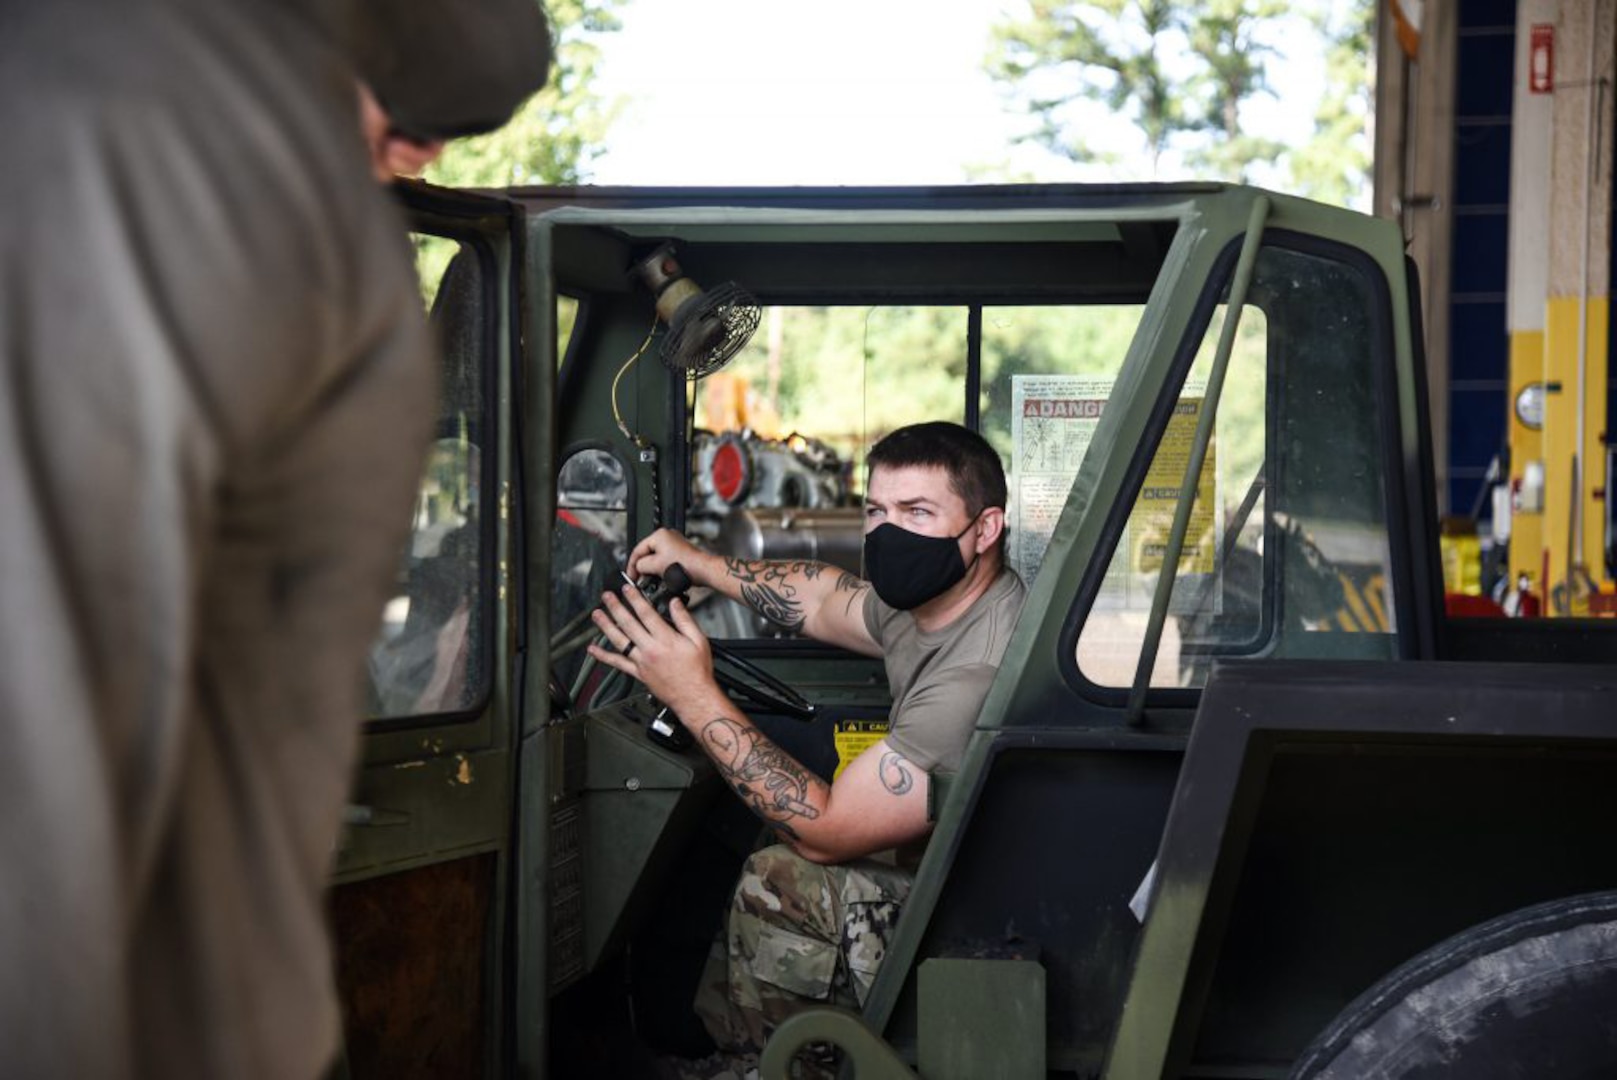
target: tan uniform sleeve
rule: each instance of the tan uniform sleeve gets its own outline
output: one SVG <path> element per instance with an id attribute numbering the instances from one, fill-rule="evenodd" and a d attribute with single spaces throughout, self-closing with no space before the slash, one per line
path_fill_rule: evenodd
<path id="1" fill-rule="evenodd" d="M 939 770 L 952 773 L 960 767 L 965 747 L 998 669 L 985 664 L 954 667 L 947 670 L 937 679 L 918 685 L 906 699 L 893 718 L 887 741 L 892 748 L 928 772 Z"/>

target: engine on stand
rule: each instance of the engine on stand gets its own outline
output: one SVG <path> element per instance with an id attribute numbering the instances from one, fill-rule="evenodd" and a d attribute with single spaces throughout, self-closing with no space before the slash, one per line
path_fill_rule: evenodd
<path id="1" fill-rule="evenodd" d="M 748 430 L 717 433 L 698 431 L 694 440 L 691 502 L 686 525 L 687 533 L 721 555 L 743 559 L 795 559 L 823 561 L 857 574 L 860 570 L 863 514 L 851 489 L 851 466 L 833 448 L 818 440 L 795 433 L 783 439 L 765 439 Z M 743 606 L 717 597 L 696 604 L 693 612 L 706 633 L 717 638 L 784 636 L 782 631 Z"/>

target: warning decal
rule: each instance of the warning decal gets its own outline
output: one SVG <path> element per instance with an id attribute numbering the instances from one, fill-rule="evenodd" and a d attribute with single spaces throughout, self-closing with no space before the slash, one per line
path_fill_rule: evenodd
<path id="1" fill-rule="evenodd" d="M 876 719 L 849 719 L 837 721 L 834 726 L 834 744 L 837 752 L 838 762 L 833 780 L 861 753 L 885 737 L 889 729 L 889 723 L 886 718 Z"/>

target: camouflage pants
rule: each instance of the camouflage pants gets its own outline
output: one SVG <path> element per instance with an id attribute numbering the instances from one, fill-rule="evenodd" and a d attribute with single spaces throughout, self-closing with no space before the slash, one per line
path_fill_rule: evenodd
<path id="1" fill-rule="evenodd" d="M 867 996 L 912 882 L 911 875 L 895 867 L 867 860 L 830 867 L 809 862 L 782 844 L 754 852 L 743 868 L 721 940 L 714 943 L 693 1007 L 721 1050 L 733 1054 L 759 1053 L 777 1024 L 806 1004 L 827 1003 L 858 1009 Z"/>

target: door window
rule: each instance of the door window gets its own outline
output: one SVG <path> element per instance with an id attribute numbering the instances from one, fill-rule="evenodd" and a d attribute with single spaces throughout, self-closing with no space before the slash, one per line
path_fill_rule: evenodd
<path id="1" fill-rule="evenodd" d="M 551 596 L 551 652 L 554 669 L 577 699 L 583 685 L 574 683 L 584 668 L 585 645 L 597 635 L 589 615 L 599 604 L 603 591 L 620 583 L 619 568 L 625 564 L 628 554 L 629 494 L 628 469 L 622 460 L 603 448 L 583 448 L 568 455 L 558 472 L 557 509 L 552 537 Z"/>
<path id="2" fill-rule="evenodd" d="M 1357 266 L 1319 254 L 1270 246 L 1260 250 L 1247 303 L 1240 312 L 1233 350 L 1201 471 L 1187 477 L 1192 440 L 1204 407 L 1215 347 L 1228 312 L 1222 304 L 1213 315 L 1108 562 L 1108 570 L 1084 620 L 1077 647 L 1077 670 L 1089 684 L 1123 689 L 1134 681 L 1155 593 L 1165 570 L 1171 574 L 1166 619 L 1150 678 L 1152 687 L 1200 687 L 1220 656 L 1344 656 L 1370 658 L 1396 656 L 1396 627 L 1389 593 L 1390 559 L 1376 379 L 1375 301 L 1369 278 Z M 1181 553 L 1170 568 L 1165 551 L 1176 507 L 1183 494 L 1193 499 Z"/>
<path id="3" fill-rule="evenodd" d="M 471 712 L 480 707 L 488 691 L 487 558 L 491 537 L 481 495 L 491 461 L 487 443 L 489 322 L 485 265 L 476 246 L 444 237 L 416 237 L 417 267 L 431 324 L 440 345 L 439 416 L 411 519 L 411 532 L 401 559 L 395 593 L 385 607 L 382 628 L 370 651 L 368 667 L 371 716 L 379 719 Z"/>

